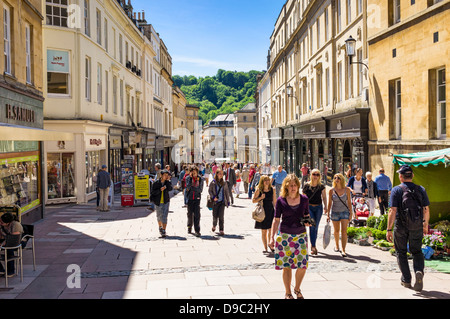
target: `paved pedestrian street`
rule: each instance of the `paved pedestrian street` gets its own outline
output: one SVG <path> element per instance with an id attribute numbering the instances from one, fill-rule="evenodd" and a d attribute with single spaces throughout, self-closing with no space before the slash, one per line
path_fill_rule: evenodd
<path id="1" fill-rule="evenodd" d="M 274 257 L 263 253 L 260 231 L 255 229 L 251 214 L 253 205 L 248 198 L 235 198 L 235 206 L 227 209 L 225 213 L 225 237 L 212 232 L 212 214 L 206 207 L 206 186 L 203 195 L 201 214 L 201 238 L 188 234 L 186 224 L 186 208 L 182 208 L 183 198 L 181 193 L 172 198 L 167 231 L 168 237 L 162 240 L 159 236 L 156 215 L 144 207 L 122 208 L 118 196 L 112 210 L 106 214 L 96 211 L 95 202 L 83 205 L 70 205 L 48 206 L 45 218 L 35 224 L 37 269 L 33 272 L 31 252 L 25 251 L 24 276 L 22 283 L 19 277 L 10 278 L 10 289 L 5 289 L 4 280 L 0 281 L 0 299 L 22 298 L 59 299 L 274 299 L 284 299 L 284 288 L 280 271 L 274 270 Z M 350 299 L 433 298 L 446 299 L 450 297 L 450 276 L 427 268 L 424 283 L 424 291 L 419 294 L 400 285 L 400 275 L 395 258 L 388 253 L 369 247 L 361 247 L 350 243 L 347 249 L 348 259 L 333 251 L 333 238 L 329 247 L 323 252 L 321 235 L 326 222 L 324 217 L 320 226 L 318 243 L 319 255 L 310 258 L 309 267 L 302 285 L 302 292 L 306 299 Z"/>

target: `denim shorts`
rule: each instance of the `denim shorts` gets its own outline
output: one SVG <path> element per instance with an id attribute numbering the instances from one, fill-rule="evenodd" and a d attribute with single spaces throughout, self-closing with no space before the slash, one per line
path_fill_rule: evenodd
<path id="1" fill-rule="evenodd" d="M 350 215 L 349 211 L 345 211 L 343 212 L 331 212 L 331 220 L 337 222 L 343 220 L 348 220 L 350 216 Z"/>

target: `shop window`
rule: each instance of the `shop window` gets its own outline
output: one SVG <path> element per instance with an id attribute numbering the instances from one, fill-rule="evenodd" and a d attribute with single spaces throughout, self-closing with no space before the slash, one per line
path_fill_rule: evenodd
<path id="1" fill-rule="evenodd" d="M 86 152 L 86 194 L 88 194 L 92 193 L 96 191 L 95 186 L 96 188 L 95 180 L 101 167 L 100 166 L 100 151 L 93 151 L 89 152 Z"/>
<path id="2" fill-rule="evenodd" d="M 0 205 L 18 205 L 21 209 L 22 213 L 27 211 L 40 204 L 39 192 L 39 156 L 37 152 L 23 153 L 22 157 L 7 158 L 8 154 L 4 154 L 0 160 Z"/>
<path id="3" fill-rule="evenodd" d="M 49 153 L 47 156 L 47 169 L 48 199 L 55 199 L 75 197 L 75 184 L 74 161 L 74 153 Z"/>
<path id="4" fill-rule="evenodd" d="M 70 68 L 69 61 L 69 52 L 65 51 L 53 50 L 47 50 L 47 92 L 50 94 L 69 95 Z"/>

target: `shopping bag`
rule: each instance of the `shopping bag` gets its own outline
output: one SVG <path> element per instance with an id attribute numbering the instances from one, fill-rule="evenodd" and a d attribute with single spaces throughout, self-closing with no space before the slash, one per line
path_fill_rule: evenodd
<path id="1" fill-rule="evenodd" d="M 323 240 L 323 248 L 326 249 L 330 243 L 331 239 L 331 227 L 330 222 L 327 222 L 327 225 L 325 226 Z"/>

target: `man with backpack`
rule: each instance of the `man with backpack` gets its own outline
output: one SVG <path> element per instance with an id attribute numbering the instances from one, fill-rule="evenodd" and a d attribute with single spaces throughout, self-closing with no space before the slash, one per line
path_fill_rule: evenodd
<path id="1" fill-rule="evenodd" d="M 428 233 L 428 226 L 430 214 L 429 209 L 430 202 L 426 190 L 421 186 L 416 185 L 412 181 L 414 176 L 412 168 L 408 165 L 404 165 L 397 171 L 401 185 L 394 187 L 392 191 L 390 200 L 391 206 L 388 219 L 387 238 L 388 242 L 394 242 L 397 255 L 397 261 L 402 274 L 401 283 L 405 288 L 412 288 L 411 282 L 412 278 L 408 262 L 407 252 L 409 251 L 413 257 L 413 264 L 416 280 L 413 289 L 419 292 L 423 290 L 424 264 L 424 256 L 421 250 L 423 235 Z"/>

